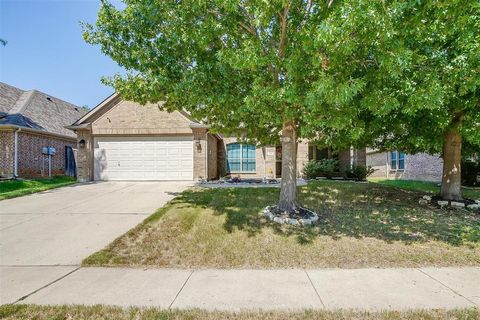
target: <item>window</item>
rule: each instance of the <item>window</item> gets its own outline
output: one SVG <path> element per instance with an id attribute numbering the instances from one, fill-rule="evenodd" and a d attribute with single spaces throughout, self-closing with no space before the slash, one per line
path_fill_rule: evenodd
<path id="1" fill-rule="evenodd" d="M 397 151 L 392 151 L 391 154 L 391 168 L 392 170 L 396 170 L 397 168 Z"/>
<path id="2" fill-rule="evenodd" d="M 256 168 L 256 148 L 254 145 L 250 145 L 235 143 L 227 145 L 227 172 L 255 172 Z"/>
<path id="3" fill-rule="evenodd" d="M 398 152 L 398 169 L 400 170 L 404 170 L 405 168 L 405 162 L 404 157 L 405 159 L 405 154 L 401 152 Z"/>
<path id="4" fill-rule="evenodd" d="M 404 170 L 405 168 L 405 155 L 403 152 L 395 151 L 391 151 L 391 169 L 394 170 Z"/>

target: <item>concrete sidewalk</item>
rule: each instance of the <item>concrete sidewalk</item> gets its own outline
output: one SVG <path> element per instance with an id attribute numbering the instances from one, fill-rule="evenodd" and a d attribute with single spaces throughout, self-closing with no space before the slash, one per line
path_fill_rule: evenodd
<path id="1" fill-rule="evenodd" d="M 0 267 L 1 293 L 1 303 L 68 304 L 100 304 L 126 306 L 154 306 L 162 308 L 197 308 L 235 311 L 245 309 L 327 309 L 350 308 L 368 310 L 397 310 L 427 308 L 459 308 L 480 306 L 480 268 L 363 269 L 277 270 L 209 270 L 98 268 L 81 268 L 77 266 Z"/>

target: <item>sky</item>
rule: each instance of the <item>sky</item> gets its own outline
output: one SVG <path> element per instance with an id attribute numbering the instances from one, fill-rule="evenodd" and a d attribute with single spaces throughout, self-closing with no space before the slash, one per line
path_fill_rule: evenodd
<path id="1" fill-rule="evenodd" d="M 91 46 L 83 41 L 80 21 L 91 23 L 95 22 L 100 0 L 0 0 L 0 38 L 9 41 L 5 47 L 0 44 L 0 81 L 24 90 L 35 89 L 79 106 L 94 107 L 108 96 L 114 92 L 113 88 L 103 85 L 100 80 L 102 76 L 108 76 L 123 71 L 120 67 L 108 57 L 102 54 L 98 46 Z"/>

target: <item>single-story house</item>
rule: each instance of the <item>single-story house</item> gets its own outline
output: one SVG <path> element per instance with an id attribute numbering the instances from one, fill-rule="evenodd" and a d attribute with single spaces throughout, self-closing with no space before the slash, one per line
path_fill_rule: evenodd
<path id="1" fill-rule="evenodd" d="M 443 160 L 439 155 L 431 155 L 424 153 L 407 154 L 396 150 L 388 151 L 380 151 L 372 149 L 367 149 L 366 158 L 366 162 L 367 166 L 371 166 L 376 171 L 370 176 L 389 179 L 398 179 L 415 180 L 432 181 L 436 182 L 442 180 Z"/>
<path id="2" fill-rule="evenodd" d="M 240 143 L 237 139 L 211 133 L 209 126 L 191 118 L 187 113 L 178 111 L 169 113 L 160 109 L 158 104 L 141 105 L 137 103 L 123 100 L 118 94 L 113 94 L 67 128 L 76 131 L 78 144 L 77 159 L 77 176 L 79 181 L 106 180 L 189 180 L 214 179 L 228 175 L 244 178 L 275 178 L 281 176 L 281 146 L 258 146 Z M 316 157 L 316 147 L 305 141 L 300 141 L 298 145 L 297 158 L 297 169 L 300 177 L 307 161 Z M 347 150 L 339 154 L 340 163 L 365 164 L 365 152 L 361 150 Z"/>
<path id="3" fill-rule="evenodd" d="M 73 150 L 76 145 L 76 135 L 65 127 L 78 119 L 86 113 L 85 109 L 36 90 L 30 90 L 26 91 L 0 82 L 0 178 L 20 177 L 24 178 L 63 174 L 75 175 L 75 166 Z"/>

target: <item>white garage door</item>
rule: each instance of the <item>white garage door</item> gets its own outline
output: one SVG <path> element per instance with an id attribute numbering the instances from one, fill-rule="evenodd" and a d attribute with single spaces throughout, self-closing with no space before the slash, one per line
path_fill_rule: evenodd
<path id="1" fill-rule="evenodd" d="M 94 137 L 94 176 L 95 180 L 193 180 L 193 137 Z"/>

